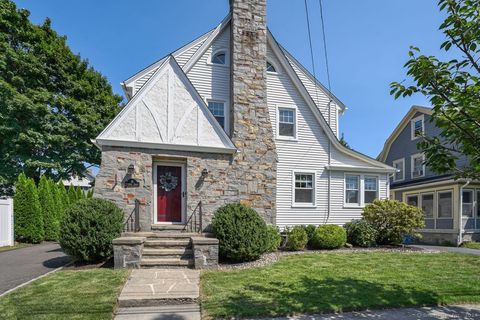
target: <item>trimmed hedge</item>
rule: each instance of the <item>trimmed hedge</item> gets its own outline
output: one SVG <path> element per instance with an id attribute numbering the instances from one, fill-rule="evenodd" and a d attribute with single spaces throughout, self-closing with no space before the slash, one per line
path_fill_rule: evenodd
<path id="1" fill-rule="evenodd" d="M 288 250 L 293 251 L 297 251 L 304 250 L 308 242 L 308 236 L 306 232 L 304 227 L 300 225 L 298 225 L 290 229 L 286 229 L 287 236 L 287 240 L 285 248 Z"/>
<path id="2" fill-rule="evenodd" d="M 96 198 L 92 198 L 78 201 L 67 209 L 64 218 L 61 223 L 60 244 L 64 251 L 78 261 L 93 262 L 104 261 L 113 255 L 112 240 L 120 236 L 123 226 L 123 211 L 116 205 L 112 202 L 102 199 Z"/>
<path id="3" fill-rule="evenodd" d="M 282 238 L 279 231 L 277 227 L 271 225 L 267 225 L 267 233 L 268 237 L 267 246 L 266 252 L 273 252 L 277 251 L 281 244 Z"/>
<path id="4" fill-rule="evenodd" d="M 345 245 L 347 240 L 346 231 L 341 227 L 337 225 L 320 225 L 316 230 L 312 242 L 313 247 L 317 249 L 332 249 L 339 248 Z"/>
<path id="5" fill-rule="evenodd" d="M 373 226 L 368 222 L 362 219 L 363 220 L 354 220 L 345 224 L 344 227 L 346 231 L 347 235 L 347 242 L 354 246 L 363 247 L 370 247 L 375 245 L 376 243 L 377 232 Z"/>
<path id="6" fill-rule="evenodd" d="M 265 253 L 269 245 L 269 238 L 267 226 L 265 222 L 255 210 L 242 204 L 236 203 L 234 204 L 228 204 L 218 209 L 215 214 L 212 220 L 212 226 L 215 236 L 219 241 L 219 254 L 221 258 L 236 261 L 250 261 L 258 259 L 261 254 Z"/>

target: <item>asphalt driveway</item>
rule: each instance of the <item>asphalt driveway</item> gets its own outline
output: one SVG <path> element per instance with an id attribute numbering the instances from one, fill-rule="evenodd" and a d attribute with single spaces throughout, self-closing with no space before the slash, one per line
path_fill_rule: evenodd
<path id="1" fill-rule="evenodd" d="M 17 286 L 67 264 L 71 259 L 62 252 L 60 246 L 56 243 L 46 243 L 30 247 L 2 252 L 0 252 L 0 294 L 1 294 Z"/>
<path id="2" fill-rule="evenodd" d="M 438 246 L 431 245 L 411 245 L 414 247 L 420 248 L 425 250 L 436 251 L 444 252 L 459 253 L 465 254 L 480 255 L 480 250 L 461 247 Z"/>

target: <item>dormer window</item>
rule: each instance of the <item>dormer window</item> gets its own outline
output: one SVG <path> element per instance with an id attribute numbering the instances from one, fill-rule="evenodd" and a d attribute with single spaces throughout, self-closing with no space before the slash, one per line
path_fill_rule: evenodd
<path id="1" fill-rule="evenodd" d="M 211 58 L 211 63 L 214 64 L 221 65 L 225 65 L 226 63 L 226 53 L 223 51 L 222 51 L 215 53 Z"/>
<path id="2" fill-rule="evenodd" d="M 275 73 L 277 72 L 275 67 L 269 62 L 267 60 L 266 65 L 266 71 L 269 72 Z"/>
<path id="3" fill-rule="evenodd" d="M 424 135 L 424 116 L 422 115 L 411 120 L 411 139 L 414 140 Z"/>

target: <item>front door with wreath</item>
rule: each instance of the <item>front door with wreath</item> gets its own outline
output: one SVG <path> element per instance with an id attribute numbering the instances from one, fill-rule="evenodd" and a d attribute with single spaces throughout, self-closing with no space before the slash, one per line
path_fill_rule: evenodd
<path id="1" fill-rule="evenodd" d="M 159 165 L 157 168 L 157 222 L 182 222 L 182 167 L 178 166 L 167 166 Z"/>

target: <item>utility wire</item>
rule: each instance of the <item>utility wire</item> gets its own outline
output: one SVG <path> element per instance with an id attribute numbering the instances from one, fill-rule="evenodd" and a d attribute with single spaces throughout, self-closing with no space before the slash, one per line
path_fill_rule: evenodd
<path id="1" fill-rule="evenodd" d="M 311 32 L 309 16 L 307 0 L 304 0 L 307 23 L 307 26 L 309 43 L 311 59 L 312 69 L 315 80 L 316 78 L 315 65 L 313 49 L 312 42 Z M 315 83 L 315 87 L 316 103 L 319 104 L 319 100 L 317 88 L 317 86 Z"/>
<path id="2" fill-rule="evenodd" d="M 328 89 L 331 94 L 331 83 L 330 78 L 329 65 L 327 49 L 327 44 L 325 32 L 325 26 L 323 13 L 323 9 L 322 0 L 318 0 L 319 2 L 319 6 L 321 22 L 322 33 L 323 41 L 324 52 L 326 69 L 327 79 Z"/>

